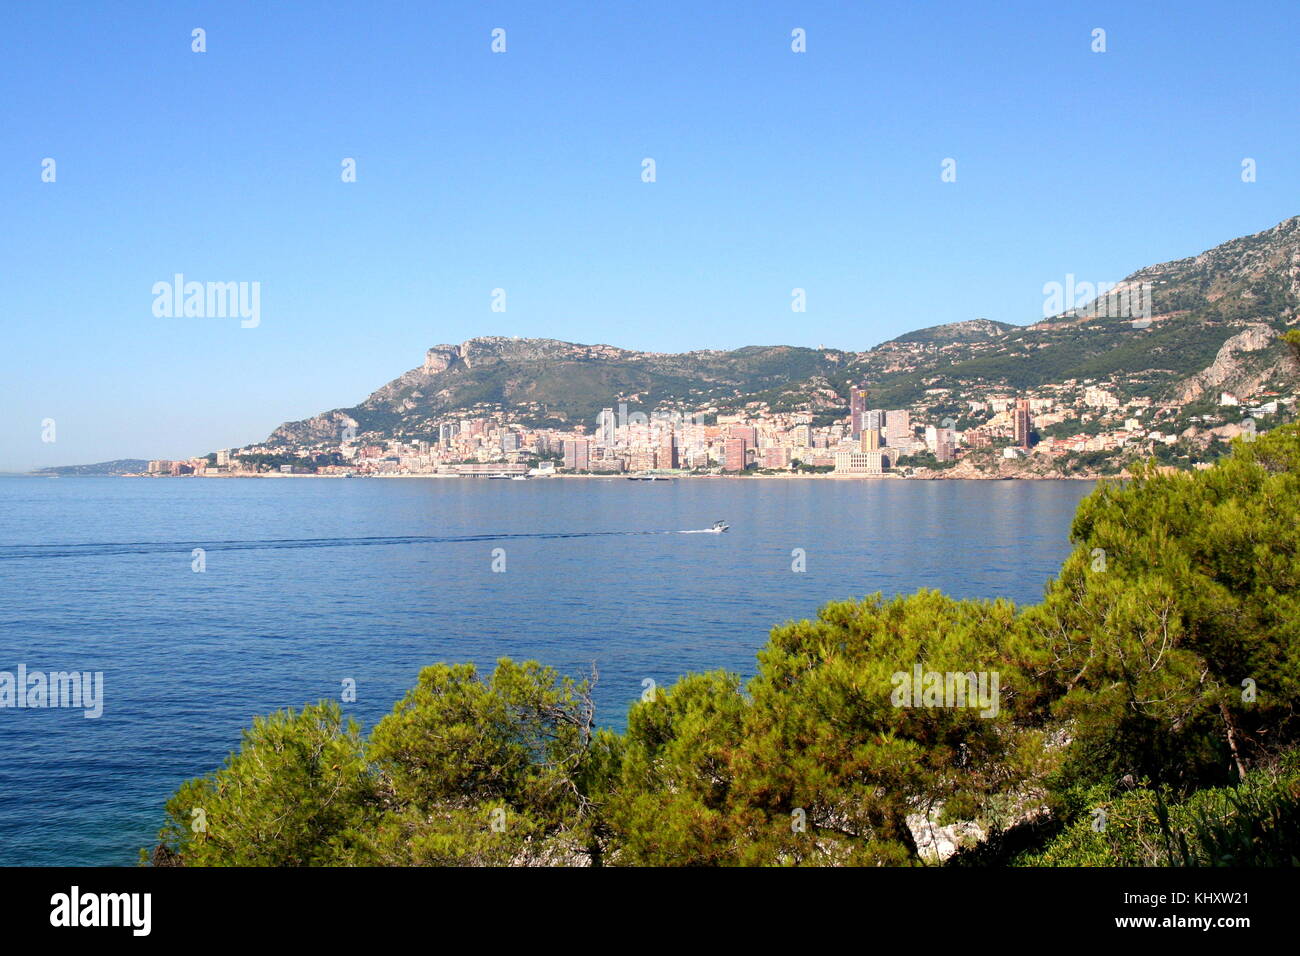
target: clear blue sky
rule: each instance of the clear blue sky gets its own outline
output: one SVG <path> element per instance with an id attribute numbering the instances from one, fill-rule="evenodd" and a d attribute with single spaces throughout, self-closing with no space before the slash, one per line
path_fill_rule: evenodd
<path id="1" fill-rule="evenodd" d="M 485 334 L 540 336 L 665 351 L 780 343 L 861 349 L 917 327 L 981 316 L 1024 324 L 1040 316 L 1046 281 L 1114 281 L 1140 266 L 1188 255 L 1300 213 L 1297 3 L 523 3 L 374 3 L 8 3 L 0 16 L 2 343 L 0 470 L 131 457 L 181 457 L 262 439 L 279 422 L 350 404 L 420 361 L 426 347 Z M 151 286 L 179 272 L 191 280 L 261 282 L 261 326 L 244 330 L 235 319 L 154 317 Z M 790 312 L 793 287 L 807 289 L 808 312 Z M 206 29 L 208 53 L 191 53 L 192 28 Z M 340 182 L 343 158 L 357 159 L 358 182 Z M 508 312 L 490 311 L 490 291 L 506 288 Z M 940 162 L 957 159 L 957 183 L 940 182 Z M 642 157 L 657 160 L 657 183 L 641 182 Z M 492 54 L 490 31 L 507 30 L 507 53 Z M 1257 160 L 1258 182 L 1241 182 L 1242 158 Z M 794 27 L 807 30 L 807 53 L 790 52 Z M 1107 30 L 1107 53 L 1090 51 L 1095 27 Z M 43 158 L 57 160 L 57 182 L 41 182 Z M 40 442 L 44 418 L 56 420 L 57 442 Z"/>

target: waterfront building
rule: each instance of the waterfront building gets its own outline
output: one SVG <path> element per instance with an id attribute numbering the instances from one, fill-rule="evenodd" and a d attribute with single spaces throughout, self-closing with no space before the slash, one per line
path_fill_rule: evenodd
<path id="1" fill-rule="evenodd" d="M 748 450 L 749 446 L 744 438 L 729 438 L 725 440 L 724 470 L 738 472 L 745 470 L 747 466 Z"/>
<path id="2" fill-rule="evenodd" d="M 588 471 L 591 459 L 591 441 L 587 439 L 579 439 L 577 440 L 566 440 L 563 445 L 564 457 L 564 466 L 567 470 L 576 471 Z"/>
<path id="3" fill-rule="evenodd" d="M 776 470 L 789 468 L 792 456 L 790 447 L 782 446 L 772 446 L 763 450 L 762 460 L 764 468 Z"/>
<path id="4" fill-rule="evenodd" d="M 678 469 L 678 450 L 675 436 L 670 431 L 663 436 L 657 449 L 655 467 L 662 470 Z"/>
<path id="5" fill-rule="evenodd" d="M 885 451 L 878 449 L 869 451 L 848 449 L 837 451 L 834 457 L 835 474 L 864 475 L 882 475 L 889 465 Z"/>

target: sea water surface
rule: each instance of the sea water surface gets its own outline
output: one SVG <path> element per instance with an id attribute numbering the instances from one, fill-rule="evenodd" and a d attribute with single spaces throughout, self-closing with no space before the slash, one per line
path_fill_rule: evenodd
<path id="1" fill-rule="evenodd" d="M 103 716 L 88 720 L 80 710 L 0 709 L 0 865 L 129 865 L 156 834 L 165 801 L 184 779 L 217 769 L 254 716 L 341 695 L 345 680 L 355 681 L 357 700 L 342 706 L 366 728 L 385 715 L 430 663 L 471 661 L 485 674 L 498 658 L 535 659 L 576 677 L 598 667 L 598 721 L 619 728 L 647 678 L 666 686 L 684 673 L 725 667 L 748 677 L 773 625 L 814 614 L 825 601 L 935 587 L 955 596 L 1036 601 L 1068 550 L 1071 515 L 1091 482 L 690 479 L 667 482 L 587 480 L 0 478 L 0 671 L 103 671 Z M 721 518 L 732 524 L 728 534 L 679 534 L 708 527 Z M 205 550 L 204 571 L 193 570 L 198 548 Z M 793 571 L 800 548 L 806 571 Z"/>

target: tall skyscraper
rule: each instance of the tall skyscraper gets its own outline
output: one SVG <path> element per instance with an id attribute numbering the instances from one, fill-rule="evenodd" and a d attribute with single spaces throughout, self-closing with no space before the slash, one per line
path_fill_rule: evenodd
<path id="1" fill-rule="evenodd" d="M 1018 446 L 1024 448 L 1029 447 L 1032 424 L 1029 407 L 1029 400 L 1021 398 L 1015 401 L 1013 413 L 1014 442 Z"/>
<path id="2" fill-rule="evenodd" d="M 850 437 L 854 440 L 860 439 L 864 424 L 864 418 L 866 413 L 867 391 L 864 385 L 857 385 L 850 388 L 850 407 L 851 429 Z"/>
<path id="3" fill-rule="evenodd" d="M 677 443 L 674 434 L 668 430 L 662 437 L 656 451 L 656 467 L 660 469 L 674 469 L 679 468 Z"/>
<path id="4" fill-rule="evenodd" d="M 614 447 L 616 435 L 616 418 L 614 408 L 603 408 L 598 418 L 597 435 L 598 444 L 608 448 Z"/>

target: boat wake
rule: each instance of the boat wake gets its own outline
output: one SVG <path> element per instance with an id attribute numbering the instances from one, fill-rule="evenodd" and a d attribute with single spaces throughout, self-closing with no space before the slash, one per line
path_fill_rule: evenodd
<path id="1" fill-rule="evenodd" d="M 712 533 L 714 529 L 699 529 L 687 531 L 646 530 L 512 533 L 434 536 L 344 537 L 292 539 L 122 542 L 0 545 L 0 561 L 157 554 L 185 552 L 201 549 L 205 551 L 240 551 L 445 544 L 521 540 L 557 540 L 601 537 Z"/>

